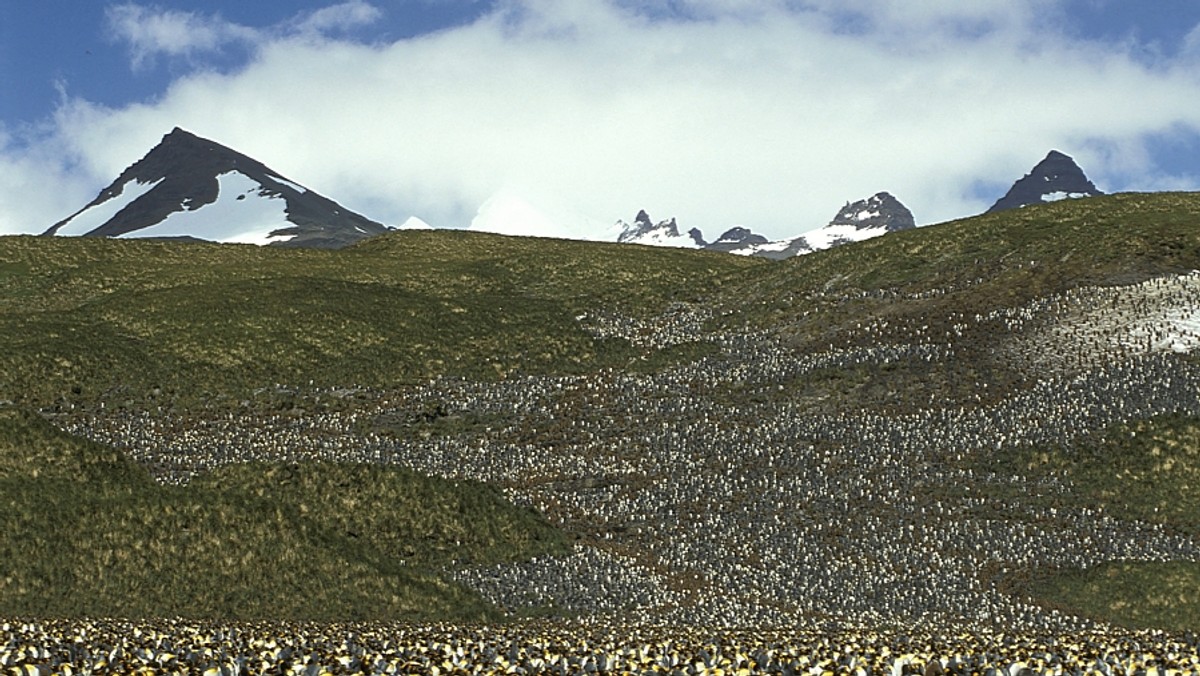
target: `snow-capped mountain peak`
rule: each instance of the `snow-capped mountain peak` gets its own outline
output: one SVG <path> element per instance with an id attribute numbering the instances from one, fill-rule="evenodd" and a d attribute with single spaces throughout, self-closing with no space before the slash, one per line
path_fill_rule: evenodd
<path id="1" fill-rule="evenodd" d="M 794 238 L 771 241 L 744 228 L 734 228 L 726 232 L 718 241 L 707 248 L 743 255 L 751 255 L 780 260 L 848 243 L 862 241 L 888 233 L 916 227 L 912 212 L 888 192 L 880 192 L 870 197 L 854 202 L 847 202 L 827 225 Z"/>
<path id="2" fill-rule="evenodd" d="M 631 225 L 618 220 L 614 228 L 619 230 L 617 241 L 623 243 L 631 243 L 658 246 L 689 248 L 701 248 L 707 245 L 700 230 L 694 227 L 685 234 L 680 234 L 675 217 L 654 224 L 645 210 L 640 210 Z"/>
<path id="3" fill-rule="evenodd" d="M 1056 201 L 1063 199 L 1104 195 L 1086 176 L 1083 171 L 1071 157 L 1056 150 L 1051 150 L 1046 157 L 1035 166 L 1030 173 L 1015 182 L 1006 195 L 998 200 L 992 207 L 988 209 L 988 213 L 1030 205 Z"/>
<path id="4" fill-rule="evenodd" d="M 859 230 L 869 230 L 881 228 L 886 232 L 891 232 L 908 229 L 915 227 L 915 220 L 910 210 L 888 192 L 879 192 L 872 196 L 856 202 L 846 204 L 826 227 L 841 226 L 850 226 Z"/>
<path id="5" fill-rule="evenodd" d="M 44 234 L 119 237 L 186 238 L 210 241 L 318 247 L 339 247 L 388 230 L 385 226 L 355 213 L 272 170 L 256 160 L 214 142 L 175 127 L 147 155 L 127 169 L 84 208 L 50 227 Z"/>
<path id="6" fill-rule="evenodd" d="M 645 210 L 639 211 L 632 224 L 619 220 L 614 228 L 619 232 L 617 242 L 705 249 L 741 255 L 751 255 L 775 259 L 783 259 L 846 243 L 864 240 L 887 233 L 917 227 L 912 212 L 888 192 L 880 192 L 865 199 L 846 204 L 826 226 L 793 238 L 773 241 L 743 226 L 729 228 L 713 242 L 706 242 L 700 230 L 695 228 L 682 235 L 674 218 L 654 223 Z"/>

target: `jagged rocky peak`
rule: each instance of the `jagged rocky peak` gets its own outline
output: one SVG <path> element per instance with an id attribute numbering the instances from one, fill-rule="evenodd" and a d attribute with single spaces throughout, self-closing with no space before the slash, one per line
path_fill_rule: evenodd
<path id="1" fill-rule="evenodd" d="M 1053 149 L 1048 155 L 1033 168 L 1031 172 L 1015 182 L 1006 195 L 1000 199 L 989 209 L 987 213 L 1070 198 L 1077 198 L 1104 195 L 1087 177 L 1072 157 Z"/>
<path id="2" fill-rule="evenodd" d="M 852 203 L 847 203 L 835 216 L 828 226 L 852 226 L 858 230 L 879 229 L 888 232 L 893 232 L 916 227 L 915 220 L 910 210 L 888 192 L 879 192 L 872 196 Z"/>
<path id="3" fill-rule="evenodd" d="M 650 218 L 649 214 L 644 210 L 639 210 L 632 223 L 627 223 L 622 220 L 617 220 L 617 226 L 620 230 L 617 241 L 622 243 L 636 241 L 654 229 L 654 225 Z"/>
<path id="4" fill-rule="evenodd" d="M 358 214 L 286 178 L 260 162 L 234 150 L 176 127 L 142 158 L 120 174 L 117 179 L 80 210 L 49 228 L 44 234 L 114 237 L 147 237 L 330 248 L 339 247 L 388 230 L 385 226 Z"/>
<path id="5" fill-rule="evenodd" d="M 767 238 L 741 226 L 736 226 L 727 230 L 715 241 L 706 245 L 706 249 L 731 253 L 754 248 L 769 242 Z"/>
<path id="6" fill-rule="evenodd" d="M 623 221 L 618 221 L 616 225 L 620 232 L 616 241 L 623 243 L 631 243 L 662 246 L 687 247 L 692 248 L 705 246 L 705 241 L 700 230 L 692 227 L 686 234 L 681 234 L 675 217 L 654 224 L 648 213 L 644 210 L 639 210 L 632 224 L 628 224 Z"/>

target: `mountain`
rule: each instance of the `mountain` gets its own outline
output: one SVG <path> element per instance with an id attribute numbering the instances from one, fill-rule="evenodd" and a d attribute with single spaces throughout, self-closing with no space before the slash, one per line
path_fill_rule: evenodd
<path id="1" fill-rule="evenodd" d="M 769 243 L 767 238 L 741 226 L 736 226 L 726 231 L 715 241 L 704 246 L 705 249 L 730 253 L 737 252 Z"/>
<path id="2" fill-rule="evenodd" d="M 998 200 L 986 213 L 994 212 L 1065 199 L 1104 195 L 1086 176 L 1083 171 L 1070 156 L 1052 149 L 1046 157 L 1035 166 L 1030 173 L 1015 182 L 1006 195 Z"/>
<path id="3" fill-rule="evenodd" d="M 650 217 L 645 210 L 640 210 L 631 225 L 619 220 L 615 227 L 619 230 L 618 243 L 631 243 L 658 246 L 689 248 L 704 248 L 706 243 L 700 230 L 694 227 L 685 234 L 680 234 L 675 218 L 653 223 Z"/>
<path id="4" fill-rule="evenodd" d="M 870 197 L 845 205 L 826 226 L 797 238 L 791 245 L 801 254 L 826 249 L 848 243 L 862 241 L 890 233 L 915 228 L 915 220 L 910 210 L 888 192 L 880 192 Z"/>
<path id="5" fill-rule="evenodd" d="M 910 210 L 888 192 L 880 192 L 870 197 L 845 205 L 828 224 L 821 228 L 790 239 L 770 241 L 743 228 L 735 228 L 718 240 L 721 248 L 711 245 L 707 248 L 743 255 L 750 255 L 779 260 L 826 249 L 846 243 L 861 241 L 892 232 L 915 228 L 915 220 Z"/>
<path id="6" fill-rule="evenodd" d="M 358 214 L 282 176 L 260 162 L 227 147 L 176 127 L 140 160 L 125 170 L 116 180 L 80 210 L 49 228 L 44 235 L 168 238 L 326 248 L 336 248 L 388 231 L 387 227 Z"/>
<path id="7" fill-rule="evenodd" d="M 868 232 L 880 234 L 900 231 L 916 227 L 915 220 L 911 211 L 892 195 L 886 192 L 879 192 L 872 196 L 852 203 L 848 202 L 835 216 L 825 228 L 846 226 L 858 232 Z"/>
<path id="8" fill-rule="evenodd" d="M 912 212 L 888 192 L 880 192 L 870 197 L 845 205 L 828 224 L 819 229 L 794 238 L 773 241 L 742 226 L 736 226 L 725 231 L 716 241 L 706 242 L 701 231 L 695 227 L 682 236 L 674 218 L 654 223 L 644 210 L 640 211 L 631 225 L 619 220 L 615 226 L 619 231 L 617 242 L 702 249 L 779 260 L 851 242 L 861 241 L 887 233 L 916 227 Z"/>

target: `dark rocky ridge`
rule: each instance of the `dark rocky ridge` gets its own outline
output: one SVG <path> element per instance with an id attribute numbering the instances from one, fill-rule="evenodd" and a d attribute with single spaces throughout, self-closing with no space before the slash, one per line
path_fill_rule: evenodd
<path id="1" fill-rule="evenodd" d="M 704 248 L 715 251 L 726 252 L 732 252 L 746 247 L 766 244 L 770 241 L 765 237 L 753 232 L 745 227 L 737 226 L 726 231 L 714 242 L 707 244 Z"/>
<path id="2" fill-rule="evenodd" d="M 124 171 L 88 205 L 49 228 L 44 234 L 52 235 L 78 215 L 120 195 L 127 184 L 133 181 L 145 184 L 161 181 L 142 196 L 127 205 L 105 222 L 83 235 L 116 237 L 158 224 L 175 212 L 197 210 L 216 201 L 218 194 L 218 175 L 236 170 L 260 184 L 260 194 L 285 199 L 287 220 L 295 226 L 272 231 L 272 236 L 291 237 L 288 241 L 275 243 L 282 246 L 324 248 L 339 248 L 370 236 L 387 232 L 387 227 L 349 210 L 337 203 L 310 190 L 297 190 L 290 181 L 260 162 L 216 142 L 202 138 L 177 127 L 168 134 L 147 155 Z M 203 233 L 194 233 L 195 238 L 204 239 Z"/>
<path id="3" fill-rule="evenodd" d="M 1033 168 L 1031 172 L 1015 182 L 1006 195 L 998 200 L 986 213 L 988 213 L 1051 201 L 1048 197 L 1058 194 L 1067 197 L 1082 197 L 1104 195 L 1089 179 L 1071 157 L 1053 149 L 1048 155 Z"/>
<path id="4" fill-rule="evenodd" d="M 888 192 L 879 192 L 869 198 L 846 204 L 830 222 L 828 226 L 850 225 L 860 230 L 882 228 L 887 232 L 895 232 L 916 227 L 914 216 L 910 210 Z"/>

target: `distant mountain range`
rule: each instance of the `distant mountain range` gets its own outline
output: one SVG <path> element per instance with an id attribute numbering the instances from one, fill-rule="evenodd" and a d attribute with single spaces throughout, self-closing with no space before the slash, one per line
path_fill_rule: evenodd
<path id="1" fill-rule="evenodd" d="M 869 197 L 846 205 L 823 227 L 793 238 L 773 241 L 744 227 L 731 228 L 713 242 L 707 242 L 700 230 L 693 228 L 682 235 L 674 218 L 653 224 L 645 211 L 639 212 L 633 223 L 617 222 L 620 233 L 617 241 L 650 245 L 698 248 L 744 255 L 752 255 L 779 260 L 916 227 L 912 212 L 890 193 L 881 192 Z M 996 202 L 987 213 L 1065 199 L 1102 195 L 1071 157 L 1053 149 L 1031 172 L 1016 182 L 1005 196 Z"/>
<path id="2" fill-rule="evenodd" d="M 47 229 L 45 235 L 166 238 L 298 247 L 338 248 L 391 229 L 310 190 L 242 153 L 175 127 L 154 149 L 128 168 L 83 208 Z M 629 224 L 618 220 L 613 228 L 617 242 L 661 246 L 695 248 L 778 260 L 917 227 L 912 212 L 889 192 L 882 192 L 843 206 L 828 224 L 795 237 L 773 240 L 740 226 L 730 228 L 710 242 L 697 227 L 682 232 L 675 218 L 654 222 L 644 209 Z M 1069 156 L 1053 150 L 987 211 L 991 212 L 1061 199 L 1103 195 Z M 533 227 L 549 227 L 555 218 L 541 214 L 532 205 L 505 203 L 481 209 L 480 221 L 496 217 L 496 213 L 517 213 Z M 429 227 L 412 219 L 401 227 Z"/>
<path id="3" fill-rule="evenodd" d="M 824 227 L 793 238 L 772 241 L 741 226 L 729 229 L 713 242 L 707 242 L 700 230 L 693 228 L 682 236 L 674 218 L 653 225 L 645 211 L 640 211 L 632 224 L 617 223 L 621 231 L 618 242 L 697 248 L 743 255 L 753 255 L 773 259 L 783 259 L 851 242 L 860 241 L 888 233 L 916 227 L 912 212 L 888 192 L 880 192 L 868 198 L 847 204 Z"/>

